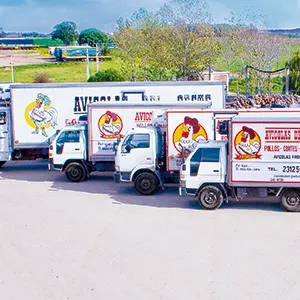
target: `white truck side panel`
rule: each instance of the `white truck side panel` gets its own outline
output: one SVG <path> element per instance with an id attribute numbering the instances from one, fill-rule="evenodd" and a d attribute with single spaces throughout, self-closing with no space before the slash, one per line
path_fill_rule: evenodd
<path id="1" fill-rule="evenodd" d="M 11 103 L 13 119 L 13 147 L 22 148 L 45 145 L 48 139 L 59 129 L 70 123 L 75 123 L 79 115 L 86 113 L 88 104 L 95 102 L 112 105 L 116 104 L 125 106 L 128 103 L 158 103 L 162 104 L 183 103 L 191 103 L 201 106 L 209 106 L 213 108 L 223 108 L 225 104 L 225 93 L 224 84 L 219 82 L 164 82 L 142 83 L 133 83 L 128 83 L 68 84 L 51 84 L 11 86 Z"/>
<path id="2" fill-rule="evenodd" d="M 231 127 L 231 134 L 232 136 L 230 148 L 230 181 L 232 185 L 259 185 L 263 186 L 267 184 L 276 185 L 294 184 L 300 185 L 300 122 L 263 122 L 258 120 L 255 122 L 232 122 Z"/>
<path id="3" fill-rule="evenodd" d="M 186 149 L 193 151 L 199 143 L 203 142 L 207 140 L 213 140 L 214 136 L 213 115 L 214 115 L 213 111 L 201 111 L 195 112 L 191 111 L 177 111 L 167 112 L 167 169 L 170 171 L 178 171 L 182 162 L 182 158 L 181 145 Z"/>
<path id="4" fill-rule="evenodd" d="M 156 109 L 153 106 L 138 108 L 131 107 L 131 108 L 125 106 L 124 108 L 119 107 L 114 109 L 109 106 L 103 108 L 97 107 L 91 107 L 89 117 L 89 156 L 90 160 L 98 160 L 101 158 L 106 156 L 111 157 L 115 155 L 114 144 L 118 138 L 123 138 L 126 132 L 134 127 L 145 126 L 152 126 L 152 111 Z"/>

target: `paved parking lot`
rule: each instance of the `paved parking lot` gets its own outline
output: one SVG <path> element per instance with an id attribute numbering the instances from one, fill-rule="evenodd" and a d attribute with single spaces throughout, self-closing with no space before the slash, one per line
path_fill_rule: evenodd
<path id="1" fill-rule="evenodd" d="M 231 203 L 214 212 L 200 210 L 194 198 L 179 198 L 175 186 L 156 196 L 146 197 L 138 196 L 131 187 L 115 185 L 110 174 L 104 176 L 94 175 L 88 181 L 78 184 L 67 182 L 61 173 L 47 171 L 46 163 L 7 163 L 0 173 L 0 298 L 9 300 L 74 299 L 78 300 L 157 299 L 205 299 L 299 299 L 300 291 L 299 283 L 300 215 L 282 212 L 277 203 L 262 204 L 252 203 Z"/>

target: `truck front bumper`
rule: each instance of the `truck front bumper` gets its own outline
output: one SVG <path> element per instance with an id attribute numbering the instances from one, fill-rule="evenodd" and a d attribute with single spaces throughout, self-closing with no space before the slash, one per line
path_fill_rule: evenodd
<path id="1" fill-rule="evenodd" d="M 61 171 L 63 167 L 63 165 L 55 165 L 53 162 L 53 158 L 50 158 L 48 162 L 48 170 L 52 171 L 56 170 Z"/>
<path id="2" fill-rule="evenodd" d="M 186 196 L 187 194 L 186 188 L 179 187 L 179 195 L 182 196 Z"/>
<path id="3" fill-rule="evenodd" d="M 114 179 L 115 183 L 119 183 L 123 182 L 127 183 L 131 182 L 130 179 L 130 177 L 131 173 L 129 172 L 121 172 L 117 171 L 115 172 L 114 173 Z"/>
<path id="4" fill-rule="evenodd" d="M 114 182 L 116 183 L 120 183 L 121 181 L 121 174 L 118 172 L 114 172 Z"/>

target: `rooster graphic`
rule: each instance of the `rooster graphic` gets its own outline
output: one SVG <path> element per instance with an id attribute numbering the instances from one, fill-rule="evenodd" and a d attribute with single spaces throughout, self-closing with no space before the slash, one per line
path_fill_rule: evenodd
<path id="1" fill-rule="evenodd" d="M 183 123 L 175 130 L 173 137 L 173 142 L 175 146 L 176 149 L 181 152 L 183 148 L 190 151 L 193 151 L 196 146 L 200 143 L 207 140 L 207 134 L 204 128 L 201 126 L 196 118 L 191 118 L 187 116 L 186 116 Z"/>
<path id="2" fill-rule="evenodd" d="M 31 133 L 34 134 L 39 134 L 41 130 L 41 132 L 42 136 L 48 137 L 47 133 L 46 132 L 46 127 L 50 126 L 54 129 L 58 124 L 57 122 L 58 114 L 57 110 L 51 106 L 51 101 L 48 96 L 45 95 L 41 93 L 39 93 L 35 102 L 34 108 L 28 112 L 28 114 L 30 118 L 33 122 L 35 126 L 35 130 Z"/>

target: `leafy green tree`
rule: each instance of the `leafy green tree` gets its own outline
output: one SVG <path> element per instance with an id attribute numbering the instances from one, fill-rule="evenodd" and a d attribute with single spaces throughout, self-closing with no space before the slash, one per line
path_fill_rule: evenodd
<path id="1" fill-rule="evenodd" d="M 117 82 L 124 81 L 124 76 L 118 71 L 114 69 L 105 69 L 107 70 L 100 71 L 93 75 L 88 79 L 88 82 Z"/>
<path id="2" fill-rule="evenodd" d="M 292 57 L 289 67 L 291 68 L 290 75 L 290 86 L 289 90 L 299 95 L 300 95 L 300 52 L 296 52 Z"/>
<path id="3" fill-rule="evenodd" d="M 102 45 L 106 45 L 107 41 L 108 43 L 108 38 L 106 34 L 94 28 L 90 28 L 85 30 L 80 33 L 78 42 L 79 42 L 80 45 L 84 44 L 88 44 L 91 46 Z"/>
<path id="4" fill-rule="evenodd" d="M 63 22 L 54 26 L 54 29 L 52 33 L 52 39 L 58 39 L 62 40 L 65 44 L 69 45 L 78 39 L 77 26 L 74 22 L 68 21 L 64 21 L 66 22 Z"/>

